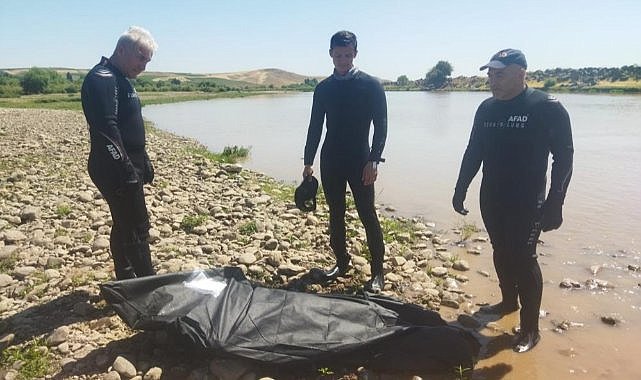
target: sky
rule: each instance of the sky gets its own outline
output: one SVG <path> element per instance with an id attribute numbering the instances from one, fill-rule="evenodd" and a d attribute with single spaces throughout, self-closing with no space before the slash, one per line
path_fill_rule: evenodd
<path id="1" fill-rule="evenodd" d="M 328 52 L 330 35 L 340 30 L 350 30 L 358 36 L 358 54 L 354 64 L 360 69 L 383 79 L 395 80 L 402 74 L 413 80 L 421 78 L 440 60 L 448 61 L 454 68 L 452 75 L 485 75 L 477 69 L 499 50 L 507 47 L 521 49 L 526 55 L 530 70 L 557 68 L 616 67 L 641 63 L 641 0 L 522 0 L 450 1 L 336 0 L 224 0 L 111 0 L 107 1 L 67 0 L 0 0 L 0 68 L 43 67 L 91 68 L 103 56 L 111 55 L 117 39 L 130 25 L 142 26 L 153 34 L 159 46 L 147 71 L 198 73 L 217 73 L 276 68 L 308 76 L 327 76 L 333 68 Z"/>

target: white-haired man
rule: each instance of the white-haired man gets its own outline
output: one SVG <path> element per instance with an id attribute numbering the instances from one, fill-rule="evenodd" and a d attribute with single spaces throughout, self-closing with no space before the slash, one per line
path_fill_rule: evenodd
<path id="1" fill-rule="evenodd" d="M 83 110 L 89 126 L 91 145 L 88 162 L 88 171 L 92 180 L 108 203 L 113 221 L 110 239 L 110 245 L 116 277 L 119 280 L 156 274 L 152 265 L 148 239 L 149 221 L 142 184 L 153 182 L 154 171 L 145 148 L 145 133 L 138 95 L 130 81 L 144 71 L 158 46 L 148 31 L 140 27 L 132 26 L 119 38 L 111 58 L 102 57 L 101 61 L 89 71 L 83 83 L 81 94 Z"/>

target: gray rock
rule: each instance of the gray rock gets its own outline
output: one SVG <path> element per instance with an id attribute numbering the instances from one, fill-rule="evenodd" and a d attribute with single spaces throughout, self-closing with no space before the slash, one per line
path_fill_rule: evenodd
<path id="1" fill-rule="evenodd" d="M 23 241 L 27 239 L 27 236 L 22 232 L 19 230 L 13 229 L 4 232 L 4 240 L 7 245 L 18 243 Z"/>
<path id="2" fill-rule="evenodd" d="M 73 241 L 72 240 L 69 236 L 65 235 L 63 235 L 55 238 L 53 242 L 57 245 L 60 245 L 68 247 L 73 245 Z"/>
<path id="3" fill-rule="evenodd" d="M 13 274 L 17 279 L 23 280 L 33 273 L 37 271 L 36 267 L 30 266 L 22 266 L 14 269 Z"/>
<path id="4" fill-rule="evenodd" d="M 3 288 L 13 283 L 14 281 L 13 277 L 4 273 L 0 273 L 0 288 Z"/>
<path id="5" fill-rule="evenodd" d="M 85 191 L 78 193 L 78 200 L 81 202 L 85 203 L 89 203 L 93 201 L 94 197 L 92 192 Z"/>
<path id="6" fill-rule="evenodd" d="M 122 356 L 118 356 L 112 365 L 114 371 L 115 371 L 121 376 L 127 379 L 131 378 L 135 376 L 137 372 L 135 366 L 128 360 Z"/>
<path id="7" fill-rule="evenodd" d="M 70 330 L 68 326 L 60 326 L 53 331 L 46 339 L 46 344 L 49 346 L 57 346 L 67 340 L 69 335 Z"/>
<path id="8" fill-rule="evenodd" d="M 242 171 L 243 167 L 242 165 L 238 164 L 224 164 L 220 166 L 222 167 L 222 169 L 229 173 L 239 173 Z"/>
<path id="9" fill-rule="evenodd" d="M 319 225 L 320 222 L 319 221 L 317 217 L 311 214 L 309 214 L 306 218 L 306 223 L 304 223 L 308 226 L 314 226 Z"/>
<path id="10" fill-rule="evenodd" d="M 467 271 L 471 268 L 470 267 L 469 263 L 465 260 L 458 260 L 454 262 L 452 268 L 456 270 L 463 271 Z"/>
<path id="11" fill-rule="evenodd" d="M 267 250 L 273 250 L 277 249 L 279 244 L 278 240 L 274 239 L 271 239 L 266 242 L 265 241 L 264 248 Z"/>
<path id="12" fill-rule="evenodd" d="M 15 334 L 11 333 L 7 333 L 9 334 L 5 334 L 0 337 L 0 351 L 5 349 L 13 344 L 15 338 Z"/>
<path id="13" fill-rule="evenodd" d="M 103 237 L 99 237 L 94 240 L 94 241 L 92 245 L 92 251 L 104 250 L 110 247 L 110 243 L 109 239 Z"/>
<path id="14" fill-rule="evenodd" d="M 402 266 L 408 261 L 402 256 L 394 256 L 396 257 L 392 257 L 391 261 L 394 266 Z"/>
<path id="15" fill-rule="evenodd" d="M 559 285 L 562 288 L 568 289 L 575 288 L 581 288 L 581 284 L 579 282 L 569 278 L 564 278 Z"/>
<path id="16" fill-rule="evenodd" d="M 11 257 L 17 251 L 18 247 L 17 245 L 8 245 L 0 247 L 0 259 L 5 259 Z"/>
<path id="17" fill-rule="evenodd" d="M 21 211 L 20 215 L 21 223 L 27 223 L 32 222 L 40 218 L 40 209 L 37 207 L 31 206 L 27 206 Z"/>
<path id="18" fill-rule="evenodd" d="M 52 268 L 50 269 L 62 267 L 61 266 L 64 264 L 64 259 L 57 257 L 53 257 L 51 256 L 47 258 L 46 267 L 47 268 Z"/>
<path id="19" fill-rule="evenodd" d="M 158 367 L 152 367 L 144 374 L 143 379 L 144 380 L 160 380 L 162 377 L 162 369 Z"/>
<path id="20" fill-rule="evenodd" d="M 281 252 L 279 251 L 273 251 L 271 252 L 270 252 L 266 259 L 267 263 L 272 266 L 275 267 L 279 267 L 283 262 L 283 257 Z"/>
<path id="21" fill-rule="evenodd" d="M 393 283 L 400 282 L 402 279 L 402 277 L 398 275 L 391 272 L 390 272 L 385 275 L 385 279 L 389 282 Z"/>
<path id="22" fill-rule="evenodd" d="M 105 380 L 120 380 L 122 379 L 120 374 L 117 371 L 113 370 L 103 375 L 104 376 L 100 379 Z"/>
<path id="23" fill-rule="evenodd" d="M 253 253 L 245 252 L 238 258 L 238 262 L 241 264 L 248 265 L 253 264 L 255 261 L 256 263 L 256 258 L 254 254 Z"/>
<path id="24" fill-rule="evenodd" d="M 277 270 L 278 274 L 288 276 L 288 277 L 298 275 L 296 274 L 302 273 L 306 271 L 306 268 L 296 265 L 287 263 L 279 266 Z"/>
<path id="25" fill-rule="evenodd" d="M 149 243 L 153 244 L 159 241 L 160 241 L 161 236 L 161 232 L 158 229 L 152 228 L 149 231 Z"/>
<path id="26" fill-rule="evenodd" d="M 431 272 L 434 276 L 439 277 L 445 277 L 448 273 L 448 272 L 447 268 L 441 267 L 435 267 L 431 269 Z"/>

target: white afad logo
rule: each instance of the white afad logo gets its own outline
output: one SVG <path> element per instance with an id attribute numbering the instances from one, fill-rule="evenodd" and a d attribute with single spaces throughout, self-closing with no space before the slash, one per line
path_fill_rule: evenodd
<path id="1" fill-rule="evenodd" d="M 114 160 L 119 160 L 121 157 L 120 153 L 118 151 L 112 144 L 108 144 L 107 147 L 107 149 L 112 156 Z"/>
<path id="2" fill-rule="evenodd" d="M 509 117 L 508 122 L 523 122 L 523 123 L 527 122 L 528 118 L 528 115 L 514 115 Z"/>

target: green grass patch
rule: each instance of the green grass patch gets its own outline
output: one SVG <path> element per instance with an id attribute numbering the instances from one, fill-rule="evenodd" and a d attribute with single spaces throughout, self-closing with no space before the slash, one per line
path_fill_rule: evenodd
<path id="1" fill-rule="evenodd" d="M 64 217 L 68 216 L 71 212 L 72 211 L 70 205 L 66 203 L 62 203 L 58 205 L 55 212 L 58 217 Z"/>
<path id="2" fill-rule="evenodd" d="M 381 227 L 383 231 L 384 237 L 385 242 L 390 243 L 394 241 L 398 241 L 402 243 L 407 243 L 404 238 L 402 238 L 405 234 L 409 235 L 409 242 L 413 242 L 415 239 L 415 233 L 416 229 L 411 221 L 403 219 L 391 218 L 383 218 L 381 221 Z"/>
<path id="3" fill-rule="evenodd" d="M 14 97 L 0 98 L 0 108 L 30 108 L 49 109 L 82 110 L 81 98 L 79 93 L 65 94 L 67 93 L 56 93 L 52 94 L 24 95 Z M 261 94 L 265 94 L 265 91 L 228 91 L 212 93 L 210 92 L 190 91 L 178 92 L 164 91 L 166 92 L 139 92 L 139 96 L 143 105 L 172 103 L 197 100 L 205 100 L 219 98 L 234 98 L 252 96 Z"/>
<path id="4" fill-rule="evenodd" d="M 54 238 L 61 236 L 65 236 L 70 234 L 69 233 L 66 229 L 62 228 L 57 228 L 54 233 Z"/>
<path id="5" fill-rule="evenodd" d="M 237 98 L 257 95 L 266 93 L 261 91 L 239 91 L 210 92 L 190 91 L 183 92 L 138 92 L 143 105 L 162 104 L 189 101 L 214 99 L 219 98 Z"/>
<path id="6" fill-rule="evenodd" d="M 202 157 L 208 160 L 219 163 L 236 163 L 245 159 L 249 156 L 250 149 L 242 146 L 226 146 L 223 150 L 223 152 L 217 153 L 209 151 L 206 147 L 192 147 L 186 148 L 187 153 L 193 156 Z"/>
<path id="7" fill-rule="evenodd" d="M 293 202 L 294 198 L 295 186 L 283 183 L 279 183 L 274 181 L 261 181 L 260 183 L 261 191 L 273 197 L 274 198 L 284 202 Z"/>
<path id="8" fill-rule="evenodd" d="M 73 288 L 76 288 L 87 285 L 92 282 L 95 278 L 94 274 L 90 272 L 76 271 L 71 277 L 71 284 Z"/>
<path id="9" fill-rule="evenodd" d="M 207 219 L 207 215 L 199 214 L 201 215 L 188 215 L 184 216 L 180 224 L 181 229 L 187 233 L 191 233 L 195 227 L 202 225 Z"/>
<path id="10" fill-rule="evenodd" d="M 249 156 L 250 148 L 239 146 L 227 146 L 224 148 L 222 153 L 217 154 L 219 162 L 228 163 L 236 163 L 244 160 Z"/>
<path id="11" fill-rule="evenodd" d="M 52 109 L 80 110 L 82 109 L 80 95 L 76 93 L 77 94 L 49 94 L 27 95 L 11 98 L 0 98 L 0 107 L 7 108 L 29 108 Z"/>
<path id="12" fill-rule="evenodd" d="M 258 229 L 255 221 L 248 221 L 240 226 L 238 230 L 240 234 L 247 236 L 255 233 L 258 232 Z"/>
<path id="13" fill-rule="evenodd" d="M 18 371 L 18 379 L 23 380 L 42 378 L 56 370 L 57 366 L 52 355 L 44 343 L 43 339 L 35 339 L 21 346 L 14 346 L 6 349 L 0 353 L 0 359 L 1 367 L 6 368 L 12 367 L 15 363 L 20 363 Z"/>
<path id="14" fill-rule="evenodd" d="M 459 226 L 461 241 L 465 241 L 469 239 L 473 236 L 473 234 L 478 232 L 480 231 L 478 227 L 473 223 L 471 223 L 463 222 L 463 224 Z"/>
<path id="15" fill-rule="evenodd" d="M 17 262 L 17 257 L 14 253 L 4 258 L 0 259 L 0 273 L 10 273 L 14 269 Z"/>

